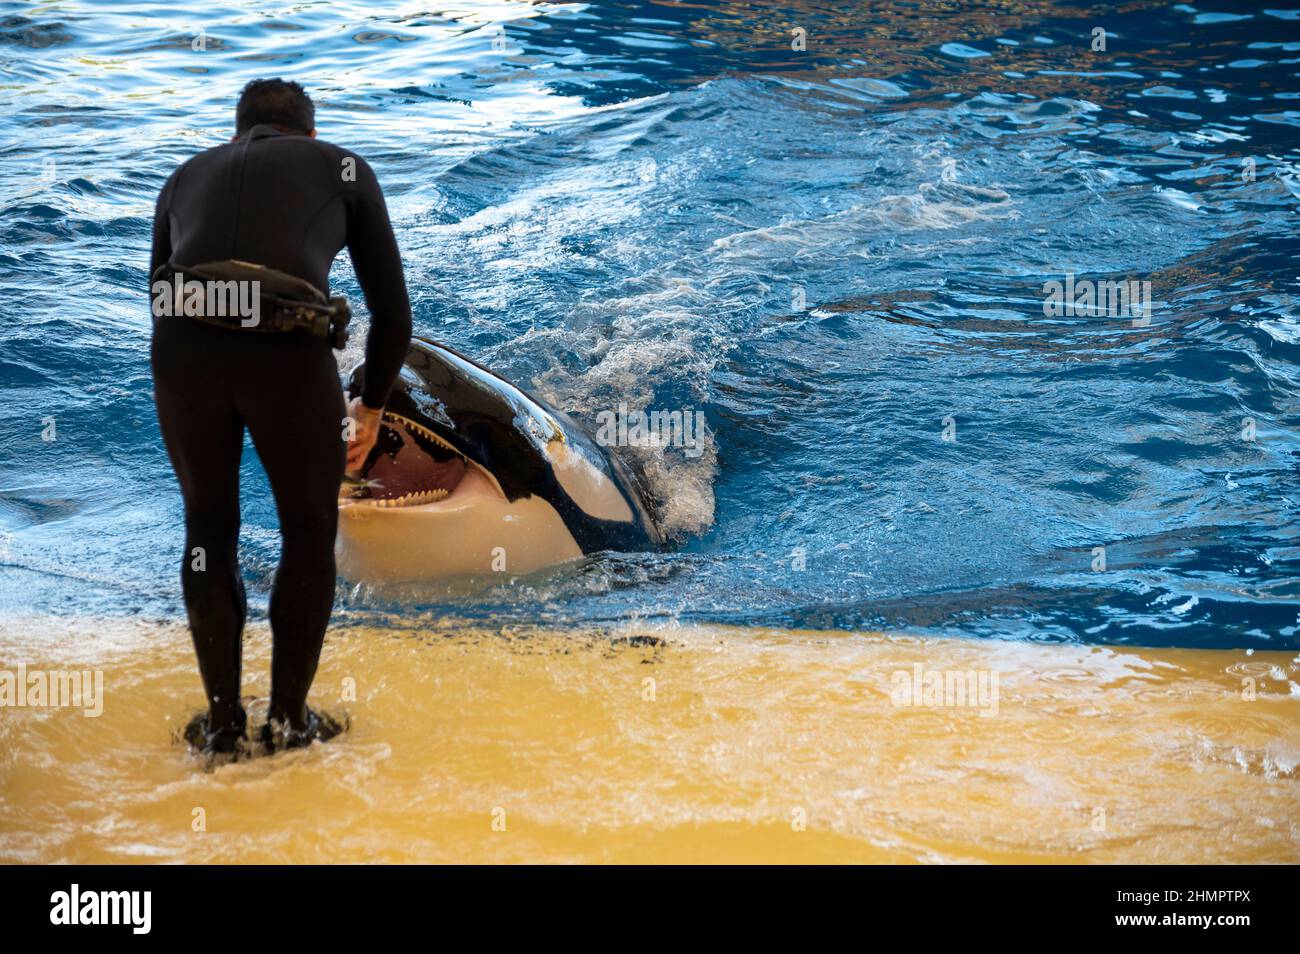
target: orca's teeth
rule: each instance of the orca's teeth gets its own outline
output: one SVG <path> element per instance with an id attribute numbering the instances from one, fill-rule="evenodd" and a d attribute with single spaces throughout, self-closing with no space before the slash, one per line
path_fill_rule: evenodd
<path id="1" fill-rule="evenodd" d="M 446 441 L 429 429 L 414 421 L 400 417 L 390 412 L 384 412 L 384 420 L 395 428 L 399 426 L 450 448 Z"/>
<path id="2" fill-rule="evenodd" d="M 396 508 L 416 506 L 434 502 L 446 498 L 451 492 L 443 487 L 428 491 L 408 493 L 396 498 L 375 498 L 370 501 L 374 506 L 386 508 Z"/>
<path id="3" fill-rule="evenodd" d="M 433 490 L 409 494 L 402 498 L 402 505 L 409 506 L 419 505 L 433 502 L 445 498 L 450 492 L 445 489 L 440 488 Z"/>

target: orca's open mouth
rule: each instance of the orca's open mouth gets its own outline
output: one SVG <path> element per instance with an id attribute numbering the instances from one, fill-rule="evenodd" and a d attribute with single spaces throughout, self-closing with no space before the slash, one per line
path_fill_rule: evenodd
<path id="1" fill-rule="evenodd" d="M 356 486 L 344 485 L 340 495 L 341 502 L 382 507 L 411 507 L 436 503 L 451 495 L 461 484 L 467 469 L 466 459 L 446 441 L 427 428 L 402 416 L 384 411 L 378 439 L 362 473 L 362 483 Z"/>

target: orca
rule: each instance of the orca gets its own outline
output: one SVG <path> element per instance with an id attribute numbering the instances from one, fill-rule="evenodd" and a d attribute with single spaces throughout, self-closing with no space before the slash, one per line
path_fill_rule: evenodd
<path id="1" fill-rule="evenodd" d="M 494 573 L 525 574 L 603 551 L 631 552 L 658 549 L 664 542 L 654 523 L 652 505 L 639 480 L 564 413 L 447 346 L 419 337 L 414 338 L 383 413 L 378 441 L 363 465 L 359 483 L 345 483 L 340 493 L 336 555 L 339 572 L 346 579 L 367 583 L 413 582 Z M 349 396 L 361 393 L 365 371 L 364 361 L 349 373 L 346 388 Z"/>

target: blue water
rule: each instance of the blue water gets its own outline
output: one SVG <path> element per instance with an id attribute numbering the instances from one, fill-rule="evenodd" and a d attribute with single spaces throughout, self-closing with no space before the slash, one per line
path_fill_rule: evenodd
<path id="1" fill-rule="evenodd" d="M 339 616 L 596 623 L 630 616 L 822 627 L 865 626 L 1018 638 L 1215 647 L 1299 648 L 1300 286 L 1300 10 L 1132 3 L 1088 6 L 954 4 L 923 20 L 914 5 L 658 3 L 466 4 L 450 9 L 268 1 L 203 4 L 0 3 L 0 448 L 0 615 L 85 614 L 179 617 L 180 500 L 156 430 L 148 366 L 147 257 L 153 198 L 175 164 L 231 135 L 234 97 L 245 80 L 270 74 L 299 79 L 317 96 L 320 135 L 366 155 L 384 183 L 408 270 L 417 330 L 473 355 L 588 421 L 623 400 L 634 408 L 703 410 L 712 437 L 704 455 L 628 450 L 656 494 L 669 552 L 609 556 L 468 595 L 434 588 L 401 596 L 340 586 Z M 1150 325 L 1120 317 L 1043 315 L 1043 284 L 1066 276 L 1151 282 Z M 271 497 L 251 447 L 245 459 L 243 557 L 253 603 L 263 605 L 279 547 Z M 345 255 L 332 284 L 361 302 Z M 1107 52 L 1090 50 L 1095 26 L 1107 30 Z M 807 51 L 790 49 L 792 28 L 807 30 Z"/>

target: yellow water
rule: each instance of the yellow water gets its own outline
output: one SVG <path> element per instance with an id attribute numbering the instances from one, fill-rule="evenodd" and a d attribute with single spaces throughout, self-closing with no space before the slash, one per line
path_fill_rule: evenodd
<path id="1" fill-rule="evenodd" d="M 312 702 L 353 717 L 351 732 L 328 745 L 206 771 L 171 735 L 202 701 L 188 637 L 182 627 L 115 621 L 25 619 L 0 623 L 0 668 L 103 669 L 106 701 L 98 719 L 67 709 L 0 708 L 0 862 L 1296 862 L 1300 860 L 1300 669 L 1293 654 L 1103 648 L 748 628 L 627 626 L 606 632 L 336 630 L 329 635 Z M 924 669 L 999 672 L 998 712 L 984 717 L 977 708 L 895 706 L 893 673 Z M 246 693 L 265 696 L 270 637 L 254 627 L 246 639 Z"/>

